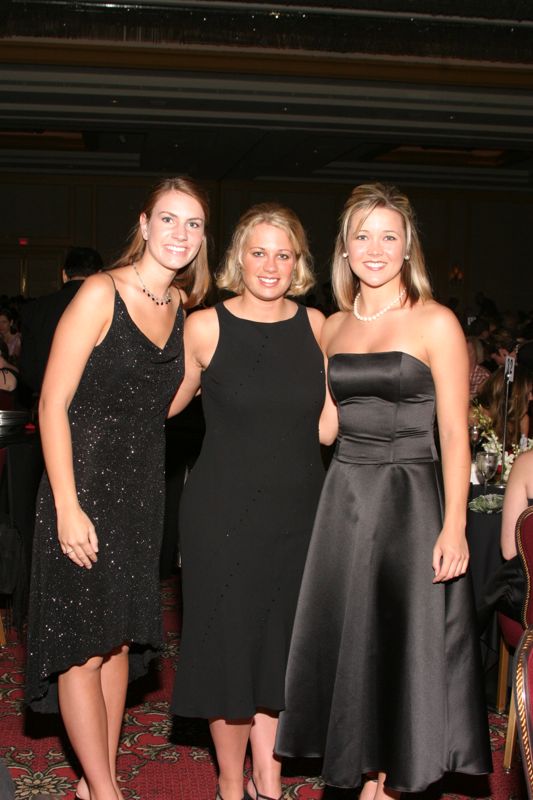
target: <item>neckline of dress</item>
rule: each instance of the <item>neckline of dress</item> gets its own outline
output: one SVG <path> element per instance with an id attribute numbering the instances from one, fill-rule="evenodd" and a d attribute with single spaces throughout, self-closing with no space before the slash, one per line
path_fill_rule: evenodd
<path id="1" fill-rule="evenodd" d="M 329 358 L 330 360 L 338 356 L 355 356 L 359 357 L 366 356 L 373 356 L 397 354 L 402 356 L 406 356 L 424 367 L 429 371 L 431 371 L 429 366 L 419 358 L 407 352 L 399 350 L 389 350 L 387 351 L 377 351 L 365 353 L 347 352 L 340 352 L 332 354 Z"/>
<path id="2" fill-rule="evenodd" d="M 246 318 L 240 317 L 229 310 L 223 301 L 221 301 L 220 305 L 229 316 L 234 319 L 239 321 L 256 325 L 268 325 L 266 326 L 278 325 L 293 321 L 301 313 L 300 310 L 303 307 L 296 303 L 296 311 L 292 316 L 286 319 L 269 322 L 265 321 L 253 320 Z"/>
<path id="3" fill-rule="evenodd" d="M 171 340 L 176 327 L 176 322 L 178 314 L 182 307 L 181 296 L 180 298 L 180 302 L 176 311 L 175 317 L 168 336 L 163 346 L 160 346 L 151 340 L 137 324 L 132 317 L 125 302 L 118 291 L 115 286 L 115 293 L 126 313 L 127 318 L 133 327 L 143 338 L 147 343 L 160 352 L 164 352 Z"/>

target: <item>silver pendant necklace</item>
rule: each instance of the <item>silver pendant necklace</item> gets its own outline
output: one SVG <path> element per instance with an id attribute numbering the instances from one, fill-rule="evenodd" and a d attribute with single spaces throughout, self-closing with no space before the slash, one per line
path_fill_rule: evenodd
<path id="1" fill-rule="evenodd" d="M 398 296 L 394 299 L 386 306 L 378 312 L 369 316 L 364 316 L 359 313 L 358 306 L 360 295 L 360 291 L 355 297 L 353 305 L 353 314 L 359 321 L 366 322 L 371 322 L 381 317 L 393 307 L 401 301 L 406 292 L 404 287 L 400 292 Z"/>
<path id="2" fill-rule="evenodd" d="M 137 268 L 135 262 L 132 265 L 141 285 L 143 293 L 147 295 L 150 299 L 158 305 L 168 305 L 171 301 L 171 296 L 169 288 L 163 296 L 158 296 L 149 290 L 144 281 Z"/>

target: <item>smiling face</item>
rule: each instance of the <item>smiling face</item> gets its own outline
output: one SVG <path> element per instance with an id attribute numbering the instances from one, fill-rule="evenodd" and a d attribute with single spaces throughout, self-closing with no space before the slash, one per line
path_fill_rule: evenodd
<path id="1" fill-rule="evenodd" d="M 398 212 L 384 207 L 376 207 L 371 212 L 359 211 L 353 214 L 349 224 L 346 249 L 351 270 L 359 279 L 361 283 L 374 287 L 379 287 L 397 279 L 399 284 L 400 274 L 406 253 L 406 239 L 402 217 Z"/>
<path id="2" fill-rule="evenodd" d="M 250 231 L 245 240 L 242 251 L 242 276 L 245 292 L 248 292 L 258 299 L 268 301 L 276 300 L 285 296 L 291 285 L 296 259 L 294 248 L 288 235 L 282 228 L 266 223 L 258 223 Z"/>
<path id="3" fill-rule="evenodd" d="M 183 192 L 172 190 L 161 195 L 155 205 L 149 220 L 144 213 L 140 218 L 141 231 L 146 242 L 145 253 L 161 265 L 169 269 L 178 271 L 186 267 L 196 256 L 204 238 L 205 222 L 204 212 L 199 202 L 193 197 Z"/>

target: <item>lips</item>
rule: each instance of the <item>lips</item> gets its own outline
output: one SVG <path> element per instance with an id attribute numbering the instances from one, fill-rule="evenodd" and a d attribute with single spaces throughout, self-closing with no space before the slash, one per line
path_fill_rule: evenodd
<path id="1" fill-rule="evenodd" d="M 371 270 L 379 270 L 385 267 L 387 263 L 380 261 L 365 261 L 364 263 L 365 267 Z"/>
<path id="2" fill-rule="evenodd" d="M 272 277 L 258 276 L 258 279 L 263 285 L 268 286 L 272 286 L 276 285 L 279 281 L 279 278 L 275 277 L 276 278 Z"/>

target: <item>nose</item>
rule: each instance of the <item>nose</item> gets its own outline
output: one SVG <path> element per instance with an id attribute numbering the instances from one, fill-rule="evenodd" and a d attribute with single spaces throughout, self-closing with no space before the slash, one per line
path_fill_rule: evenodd
<path id="1" fill-rule="evenodd" d="M 382 253 L 382 250 L 381 241 L 378 239 L 374 240 L 369 240 L 368 248 L 368 252 L 371 254 L 378 254 Z"/>
<path id="2" fill-rule="evenodd" d="M 184 223 L 178 221 L 175 225 L 173 232 L 174 237 L 180 240 L 187 240 L 187 229 Z"/>
<path id="3" fill-rule="evenodd" d="M 266 271 L 271 272 L 276 270 L 276 266 L 274 257 L 271 255 L 267 255 L 267 256 L 264 261 L 263 266 L 263 267 Z"/>

